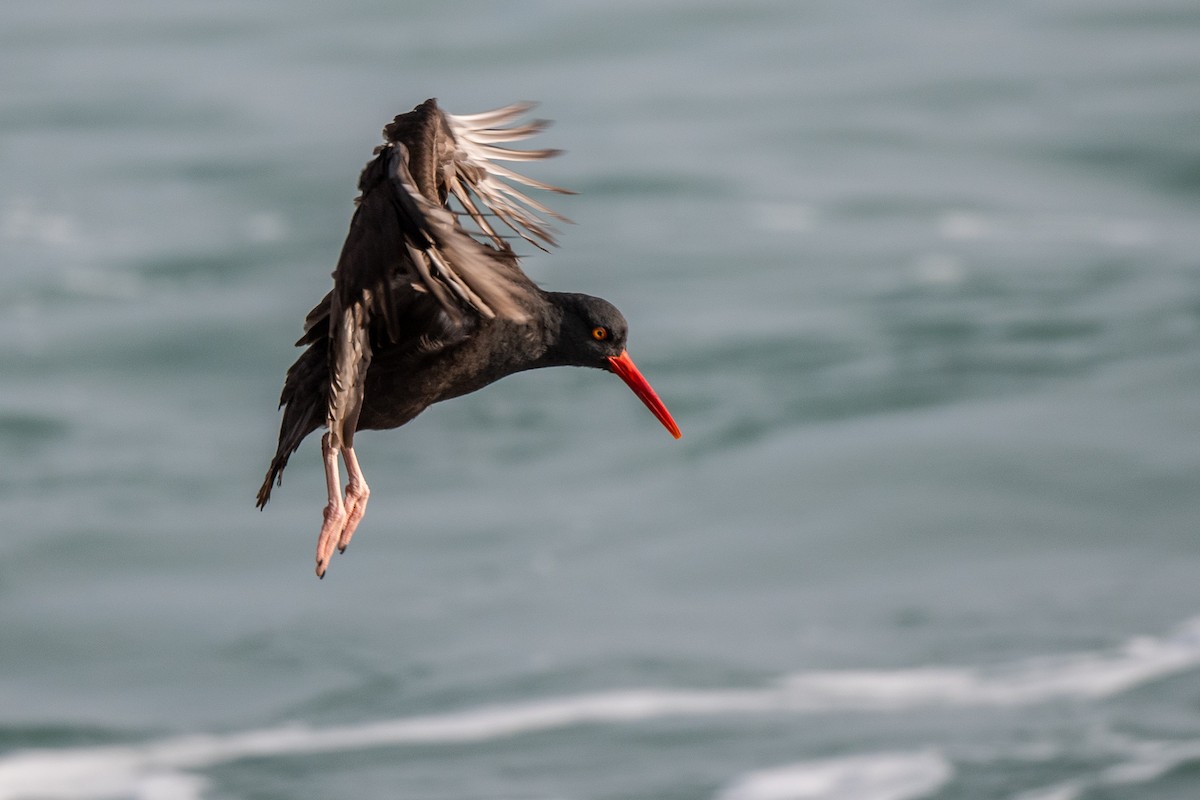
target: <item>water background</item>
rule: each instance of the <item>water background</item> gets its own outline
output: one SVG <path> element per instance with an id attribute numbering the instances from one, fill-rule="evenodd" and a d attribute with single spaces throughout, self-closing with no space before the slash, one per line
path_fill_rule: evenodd
<path id="1" fill-rule="evenodd" d="M 1200 8 L 1177 1 L 659 3 L 107 2 L 52 0 L 0 9 L 0 798 L 366 798 L 823 800 L 1189 798 L 1200 795 Z M 306 311 L 327 290 L 361 170 L 385 121 L 432 95 L 462 114 L 532 98 L 555 123 L 542 142 L 569 152 L 530 171 L 581 193 L 554 203 L 578 223 L 561 230 L 559 251 L 530 255 L 525 268 L 546 287 L 610 298 L 631 320 L 630 350 L 685 430 L 675 443 L 620 383 L 597 371 L 527 373 L 431 410 L 400 431 L 364 434 L 357 443 L 374 495 L 355 543 L 320 583 L 311 572 L 324 489 L 316 439 L 298 451 L 265 513 L 252 504 L 277 436 L 276 398 Z"/>

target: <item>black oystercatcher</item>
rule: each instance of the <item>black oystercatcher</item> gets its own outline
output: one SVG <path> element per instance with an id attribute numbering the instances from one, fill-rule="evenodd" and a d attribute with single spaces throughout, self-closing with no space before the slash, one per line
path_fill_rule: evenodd
<path id="1" fill-rule="evenodd" d="M 540 367 L 569 365 L 602 368 L 620 376 L 677 439 L 679 427 L 626 352 L 627 321 L 611 303 L 589 295 L 541 291 L 520 269 L 516 255 L 496 222 L 538 247 L 554 244 L 547 222 L 539 214 L 565 219 L 515 188 L 512 183 L 560 193 L 566 191 L 531 179 L 495 163 L 544 159 L 558 153 L 552 150 L 515 150 L 497 145 L 533 137 L 549 123 L 539 120 L 515 124 L 533 105 L 520 104 L 474 115 L 456 116 L 441 111 L 433 98 L 394 119 L 360 178 L 357 207 L 333 277 L 335 286 L 308 315 L 299 345 L 308 347 L 287 372 L 280 404 L 284 409 L 277 451 L 256 499 L 264 507 L 289 458 L 309 432 L 328 427 L 321 442 L 329 497 L 316 551 L 316 575 L 324 575 L 335 546 L 343 552 L 362 517 L 370 494 L 352 444 L 356 430 L 398 428 L 433 403 L 469 393 L 512 373 Z M 349 479 L 343 496 L 339 485 L 338 455 L 344 460 Z"/>

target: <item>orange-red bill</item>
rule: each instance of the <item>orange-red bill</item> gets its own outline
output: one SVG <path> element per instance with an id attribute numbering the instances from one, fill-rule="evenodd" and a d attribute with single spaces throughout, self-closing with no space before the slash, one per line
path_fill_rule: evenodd
<path id="1" fill-rule="evenodd" d="M 681 438 L 682 433 L 665 406 L 648 382 L 642 375 L 626 351 L 622 351 L 621 355 L 608 358 L 612 371 L 625 382 L 654 415 L 668 430 L 677 439 Z"/>

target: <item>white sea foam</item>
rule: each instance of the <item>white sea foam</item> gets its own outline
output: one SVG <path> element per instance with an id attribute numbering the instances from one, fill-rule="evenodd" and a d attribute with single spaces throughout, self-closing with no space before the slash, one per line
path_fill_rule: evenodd
<path id="1" fill-rule="evenodd" d="M 887 671 L 849 671 L 801 673 L 786 680 L 785 693 L 791 701 L 815 710 L 896 710 L 920 706 L 1016 706 L 1059 699 L 1092 699 L 1115 695 L 1151 680 L 1200 666 L 1200 618 L 1183 625 L 1172 635 L 1164 638 L 1136 637 L 1115 652 L 1078 654 L 1032 659 L 993 669 L 934 667 Z"/>
<path id="2" fill-rule="evenodd" d="M 1164 741 L 1134 740 L 1118 735 L 1109 735 L 1099 745 L 1107 752 L 1122 760 L 1094 774 L 1075 778 L 1048 786 L 1020 793 L 1012 800 L 1077 800 L 1093 789 L 1146 784 L 1159 778 L 1179 766 L 1200 761 L 1200 740 Z"/>
<path id="3" fill-rule="evenodd" d="M 753 772 L 739 778 L 718 794 L 717 800 L 910 800 L 930 795 L 948 782 L 953 775 L 953 767 L 943 755 L 932 749 L 909 753 L 879 753 L 810 761 Z"/>
<path id="4" fill-rule="evenodd" d="M 0 800 L 36 797 L 70 800 L 136 797 L 142 800 L 196 800 L 204 796 L 205 782 L 194 773 L 211 766 L 241 759 L 410 745 L 451 745 L 492 740 L 586 724 L 615 725 L 674 717 L 851 712 L 889 713 L 924 707 L 1005 707 L 1060 700 L 1085 700 L 1109 697 L 1154 680 L 1200 666 L 1200 621 L 1197 617 L 1166 637 L 1137 637 L 1114 651 L 1024 660 L 998 668 L 934 667 L 885 671 L 834 671 L 797 673 L 768 688 L 695 691 L 652 689 L 608 692 L 533 701 L 357 725 L 320 728 L 298 725 L 219 735 L 175 737 L 137 745 L 14 751 L 0 757 Z M 1170 749 L 1143 754 L 1132 762 L 1146 766 L 1177 763 L 1178 753 Z"/>

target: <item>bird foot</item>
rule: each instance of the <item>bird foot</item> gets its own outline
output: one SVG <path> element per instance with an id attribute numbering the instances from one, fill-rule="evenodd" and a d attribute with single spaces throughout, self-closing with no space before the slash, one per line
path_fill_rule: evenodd
<path id="1" fill-rule="evenodd" d="M 347 511 L 347 516 L 339 537 L 337 546 L 339 552 L 344 553 L 358 525 L 362 520 L 370 493 L 369 487 L 364 483 L 356 485 L 352 483 L 347 485 L 345 495 L 345 500 Z"/>
<path id="2" fill-rule="evenodd" d="M 366 484 L 347 484 L 344 501 L 339 497 L 337 502 L 332 502 L 323 510 L 324 520 L 318 541 L 316 555 L 316 573 L 319 578 L 323 578 L 336 545 L 338 552 L 344 553 L 354 533 L 364 516 L 370 492 Z"/>
<path id="3" fill-rule="evenodd" d="M 322 441 L 322 448 L 329 501 L 324 511 L 324 520 L 318 541 L 316 555 L 316 573 L 319 578 L 323 578 L 336 545 L 339 552 L 344 552 L 363 517 L 370 492 L 352 447 L 346 446 L 340 454 L 345 461 L 349 477 L 344 493 L 339 489 L 338 462 L 339 451 L 331 442 L 331 434 L 326 434 Z"/>
<path id="4" fill-rule="evenodd" d="M 316 552 L 316 574 L 318 578 L 323 578 L 333 553 L 334 546 L 339 541 L 348 518 L 348 514 L 344 504 L 340 502 L 329 504 L 323 511 L 324 521 L 319 536 Z"/>

